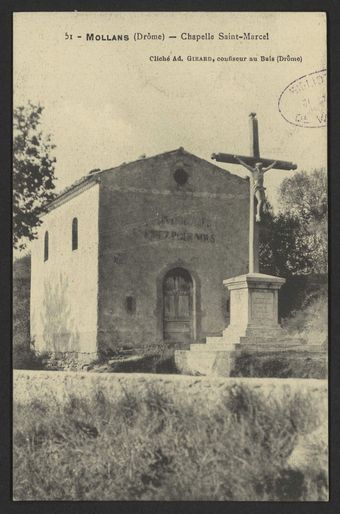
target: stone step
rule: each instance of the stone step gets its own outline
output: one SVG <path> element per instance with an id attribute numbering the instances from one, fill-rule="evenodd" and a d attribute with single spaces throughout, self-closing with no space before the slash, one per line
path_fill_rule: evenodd
<path id="1" fill-rule="evenodd" d="M 227 339 L 237 337 L 241 338 L 244 337 L 256 338 L 265 337 L 266 339 L 270 338 L 279 337 L 281 338 L 286 337 L 286 334 L 280 326 L 274 327 L 263 327 L 260 329 L 257 327 L 253 327 L 250 325 L 245 329 L 241 330 L 236 328 L 226 328 L 223 333 L 223 337 Z"/>
<path id="2" fill-rule="evenodd" d="M 286 340 L 279 338 L 273 337 L 267 338 L 256 336 L 258 337 L 250 337 L 239 336 L 227 337 L 225 336 L 220 338 L 207 338 L 206 346 L 210 349 L 218 349 L 221 347 L 225 348 L 236 347 L 247 345 L 247 346 L 278 345 L 282 344 Z"/>
<path id="3" fill-rule="evenodd" d="M 239 345 L 230 344 L 226 344 L 222 342 L 218 342 L 220 343 L 213 343 L 205 344 L 207 343 L 199 344 L 191 344 L 190 347 L 190 351 L 199 352 L 203 352 L 230 351 L 234 351 Z"/>
<path id="4" fill-rule="evenodd" d="M 228 352 L 238 351 L 249 352 L 274 352 L 291 350 L 306 351 L 321 351 L 321 345 L 309 345 L 305 343 L 300 339 L 280 338 L 275 338 L 264 340 L 264 338 L 249 339 L 244 337 L 239 338 L 239 342 L 230 343 L 224 337 L 216 337 L 212 338 L 207 338 L 210 342 L 198 344 L 190 344 L 190 350 L 196 352 L 217 352 L 221 351 Z"/>
<path id="5" fill-rule="evenodd" d="M 220 343 L 224 341 L 224 337 L 222 336 L 208 336 L 206 339 L 206 343 L 204 344 L 209 344 Z"/>

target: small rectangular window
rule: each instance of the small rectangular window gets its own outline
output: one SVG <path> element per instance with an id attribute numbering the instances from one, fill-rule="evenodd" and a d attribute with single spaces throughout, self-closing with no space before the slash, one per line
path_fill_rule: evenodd
<path id="1" fill-rule="evenodd" d="M 44 261 L 47 261 L 49 256 L 49 235 L 48 231 L 46 231 L 44 237 Z"/>
<path id="2" fill-rule="evenodd" d="M 127 296 L 126 299 L 126 309 L 127 313 L 132 314 L 134 314 L 136 311 L 136 301 L 134 297 L 132 296 Z"/>
<path id="3" fill-rule="evenodd" d="M 76 218 L 74 218 L 72 222 L 72 251 L 78 249 L 78 219 Z"/>

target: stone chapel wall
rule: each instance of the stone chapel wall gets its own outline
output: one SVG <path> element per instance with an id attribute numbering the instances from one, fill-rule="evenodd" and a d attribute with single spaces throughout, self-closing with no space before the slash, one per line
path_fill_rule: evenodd
<path id="1" fill-rule="evenodd" d="M 97 349 L 98 247 L 98 216 L 99 184 L 94 184 L 88 189 L 68 199 L 44 216 L 43 223 L 39 228 L 39 238 L 32 243 L 31 304 L 31 338 L 34 342 L 36 350 L 40 352 L 62 353 L 64 352 L 96 355 Z M 72 251 L 72 221 L 75 216 L 78 220 L 78 249 Z M 48 260 L 44 262 L 44 234 L 47 229 L 49 234 L 49 250 Z"/>
<path id="2" fill-rule="evenodd" d="M 162 281 L 167 271 L 175 267 L 185 268 L 192 276 L 197 300 L 195 341 L 203 341 L 206 336 L 220 334 L 228 322 L 226 293 L 222 284 L 223 279 L 246 272 L 248 263 L 248 218 L 249 186 L 248 182 L 190 154 L 178 152 L 169 153 L 143 160 L 101 174 L 100 213 L 99 315 L 99 347 L 104 353 L 121 349 L 156 345 L 163 342 L 163 312 Z M 185 170 L 189 177 L 187 183 L 182 186 L 175 181 L 174 174 L 179 169 Z M 133 298 L 134 308 L 132 312 L 127 311 L 127 297 Z"/>

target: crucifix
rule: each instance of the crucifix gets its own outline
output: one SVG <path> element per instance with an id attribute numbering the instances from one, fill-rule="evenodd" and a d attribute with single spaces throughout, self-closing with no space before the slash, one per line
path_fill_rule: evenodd
<path id="1" fill-rule="evenodd" d="M 239 156 L 223 153 L 212 154 L 211 158 L 219 162 L 240 164 L 246 168 L 249 173 L 250 194 L 249 197 L 250 214 L 249 225 L 249 273 L 259 273 L 258 245 L 258 224 L 261 220 L 261 216 L 266 201 L 264 184 L 264 173 L 271 169 L 292 170 L 296 169 L 297 165 L 290 162 L 270 159 L 260 157 L 259 143 L 258 122 L 255 112 L 249 115 L 250 129 L 250 150 L 251 156 Z M 257 201 L 256 212 L 255 209 L 255 198 Z"/>

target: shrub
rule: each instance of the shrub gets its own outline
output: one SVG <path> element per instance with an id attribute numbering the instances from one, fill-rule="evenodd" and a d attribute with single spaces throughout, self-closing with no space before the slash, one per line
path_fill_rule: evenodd
<path id="1" fill-rule="evenodd" d="M 301 337 L 309 344 L 326 345 L 328 338 L 328 299 L 326 290 L 322 290 L 317 294 L 312 294 L 307 296 L 301 309 L 294 311 L 290 317 L 283 321 L 283 325 L 290 335 Z"/>
<path id="2" fill-rule="evenodd" d="M 27 344 L 25 343 L 21 345 L 16 344 L 13 349 L 12 362 L 14 369 L 32 369 L 30 370 L 44 369 L 45 367 L 44 361 L 46 356 L 36 354 L 33 347 L 27 348 Z"/>
<path id="3" fill-rule="evenodd" d="M 42 369 L 42 362 L 43 358 L 35 355 L 34 348 L 30 340 L 30 315 L 29 311 L 30 293 L 30 256 L 27 254 L 14 262 L 13 269 L 13 348 L 12 357 L 13 367 L 17 369 Z"/>
<path id="4" fill-rule="evenodd" d="M 257 377 L 295 378 L 312 378 L 323 379 L 327 378 L 327 359 L 325 354 L 315 353 L 315 354 L 307 352 L 305 353 L 291 351 L 275 352 L 244 353 L 236 359 L 235 367 L 232 372 L 232 376 Z"/>

